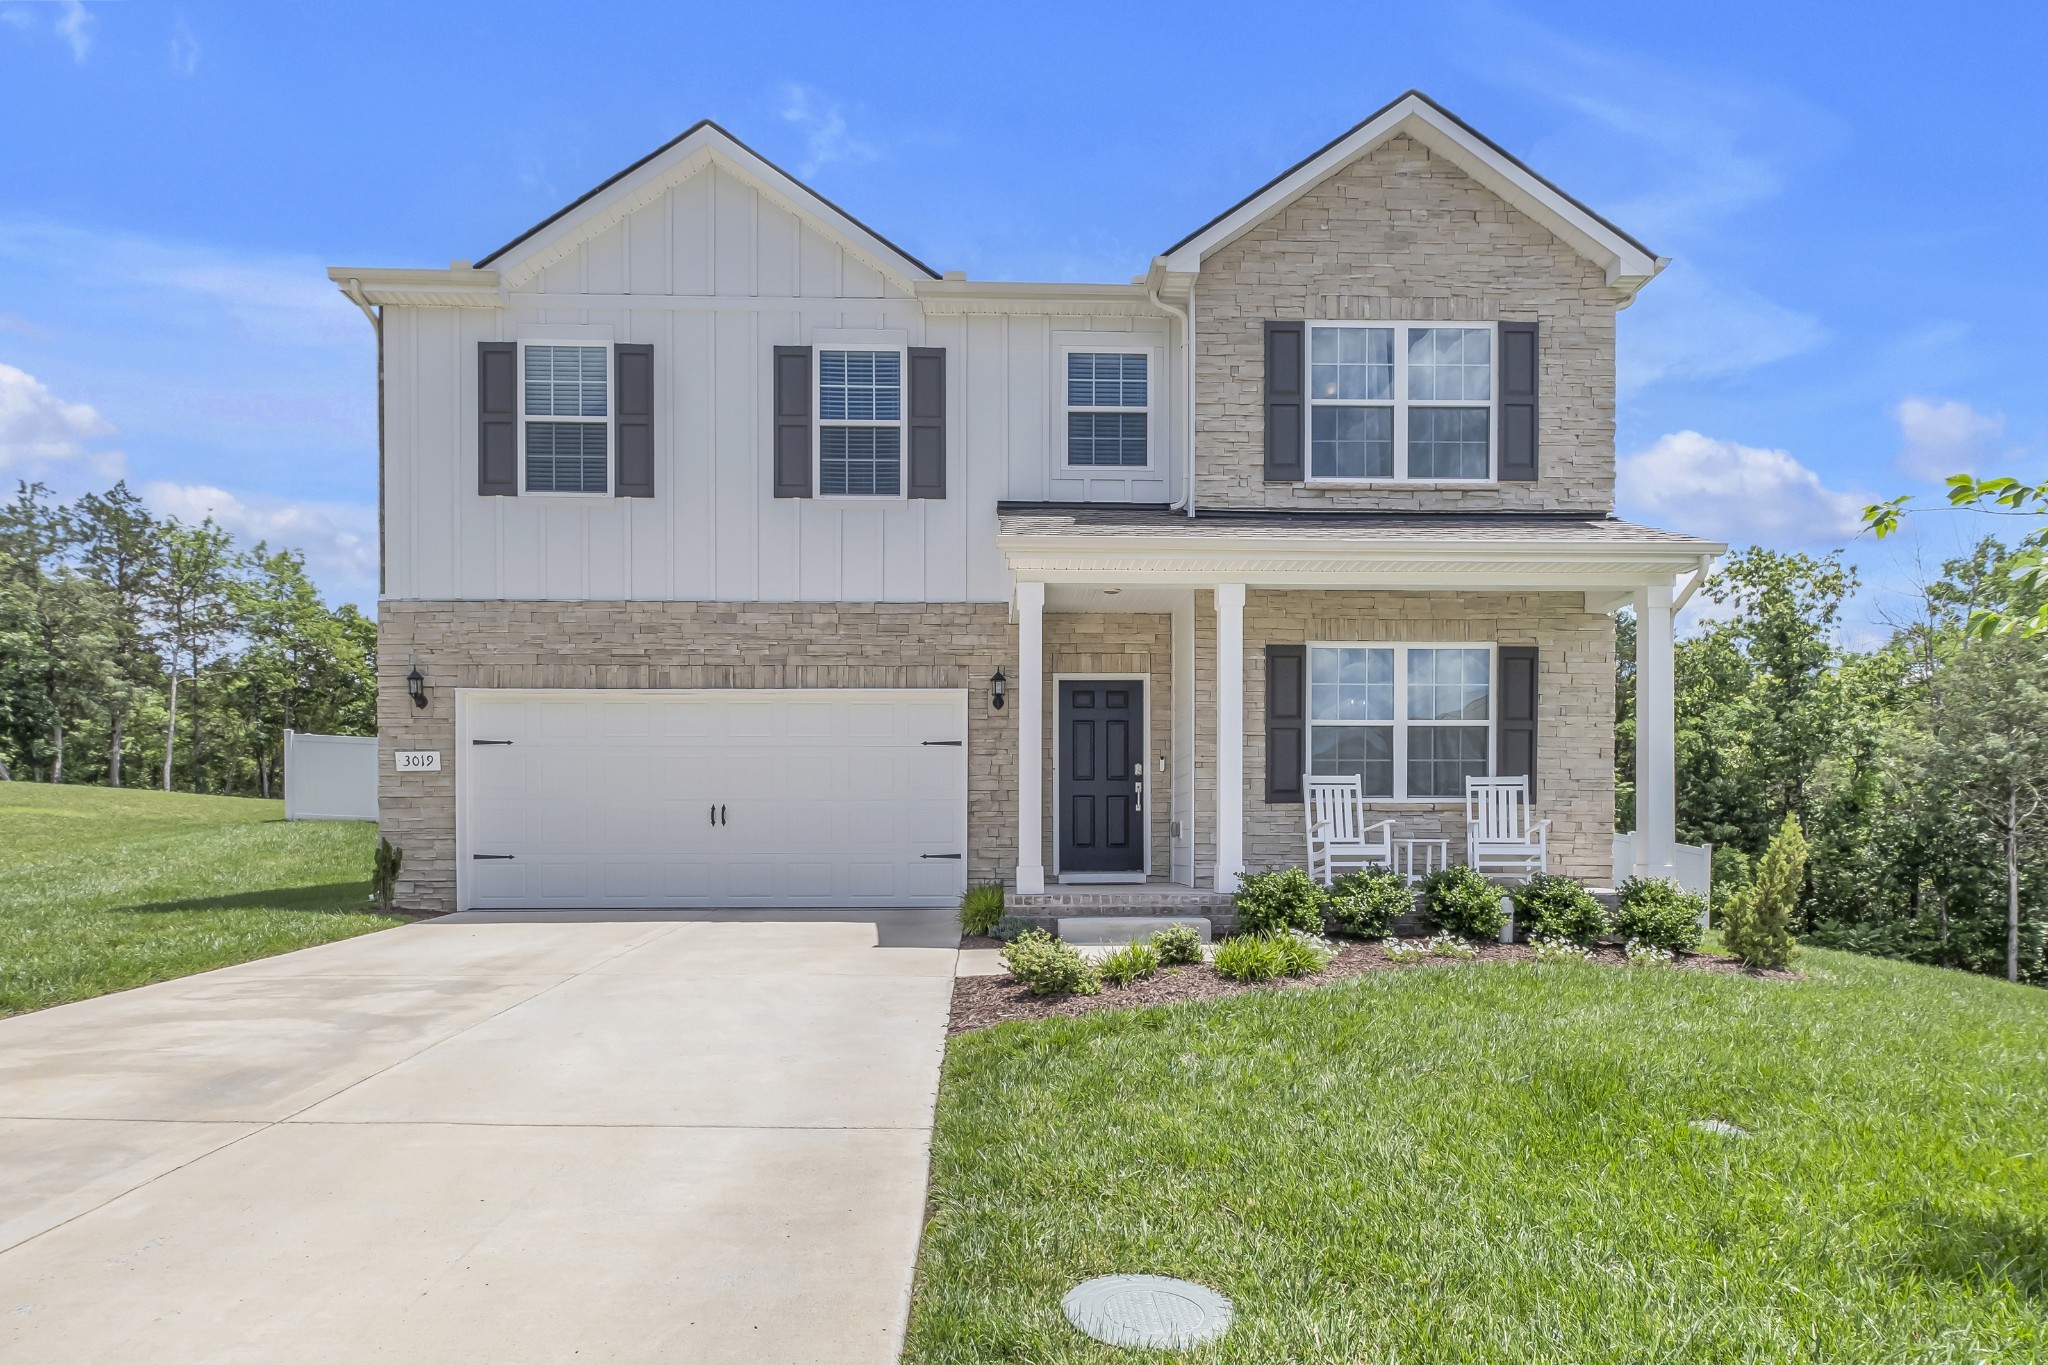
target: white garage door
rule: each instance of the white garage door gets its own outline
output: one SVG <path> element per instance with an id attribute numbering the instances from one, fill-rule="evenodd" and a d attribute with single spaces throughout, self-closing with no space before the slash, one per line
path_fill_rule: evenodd
<path id="1" fill-rule="evenodd" d="M 966 696 L 960 690 L 869 690 L 629 692 L 463 690 L 458 697 L 460 859 L 464 905 L 483 908 L 672 907 L 887 907 L 954 903 L 966 885 Z"/>

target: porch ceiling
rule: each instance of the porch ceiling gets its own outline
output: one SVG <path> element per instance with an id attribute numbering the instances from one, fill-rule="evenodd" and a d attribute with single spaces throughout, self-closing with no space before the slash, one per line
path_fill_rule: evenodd
<path id="1" fill-rule="evenodd" d="M 1209 512 L 1192 518 L 1160 508 L 1129 506 L 1059 506 L 1007 504 L 999 509 L 998 545 L 1015 577 L 1052 584 L 1182 587 L 1237 581 L 1251 586 L 1337 589 L 1618 590 L 1641 584 L 1668 584 L 1727 548 L 1723 544 L 1602 517 L 1572 514 L 1260 513 Z"/>

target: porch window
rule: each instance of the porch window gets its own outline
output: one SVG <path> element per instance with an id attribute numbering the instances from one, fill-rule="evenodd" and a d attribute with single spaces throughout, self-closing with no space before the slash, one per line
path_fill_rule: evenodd
<path id="1" fill-rule="evenodd" d="M 1310 648 L 1309 712 L 1311 772 L 1316 775 L 1357 775 L 1366 796 L 1395 800 L 1462 799 L 1466 777 L 1489 775 L 1493 749 L 1491 692 L 1493 651 L 1490 646 L 1316 645 Z"/>
<path id="2" fill-rule="evenodd" d="M 1067 356 L 1067 464 L 1072 467 L 1144 467 L 1149 463 L 1148 440 L 1150 396 L 1147 353 L 1071 352 Z"/>
<path id="3" fill-rule="evenodd" d="M 901 491 L 902 391 L 902 353 L 895 350 L 820 350 L 819 355 L 819 492 L 826 496 L 899 496 Z"/>
<path id="4" fill-rule="evenodd" d="M 1311 480 L 1334 482 L 1438 481 L 1488 481 L 1492 476 L 1493 327 L 1333 323 L 1310 325 L 1309 471 Z"/>

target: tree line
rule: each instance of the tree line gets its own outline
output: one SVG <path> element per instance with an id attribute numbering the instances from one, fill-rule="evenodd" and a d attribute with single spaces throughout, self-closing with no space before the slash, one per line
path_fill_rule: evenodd
<path id="1" fill-rule="evenodd" d="M 0 512 L 0 778 L 265 796 L 280 794 L 283 730 L 374 735 L 376 622 L 348 604 L 330 609 L 307 576 L 302 554 L 261 544 L 243 553 L 210 517 L 196 525 L 154 516 L 124 483 L 61 505 L 44 485 L 24 482 Z"/>
<path id="2" fill-rule="evenodd" d="M 1988 538 L 1919 587 L 1909 610 L 1886 622 L 1882 642 L 1856 650 L 1838 643 L 1840 610 L 1859 583 L 1838 552 L 1819 557 L 1752 549 L 1736 554 L 1701 589 L 1714 608 L 1699 629 L 1676 646 L 1677 816 L 1681 842 L 1714 844 L 1715 900 L 1740 889 L 1786 815 L 1796 817 L 1810 847 L 1799 899 L 1800 938 L 1810 943 L 2048 983 L 2048 633 L 1985 626 L 2048 619 L 2039 564 L 2048 533 L 2035 533 L 2014 548 Z M 1634 623 L 1625 613 L 1618 626 L 1617 827 L 1633 828 Z"/>

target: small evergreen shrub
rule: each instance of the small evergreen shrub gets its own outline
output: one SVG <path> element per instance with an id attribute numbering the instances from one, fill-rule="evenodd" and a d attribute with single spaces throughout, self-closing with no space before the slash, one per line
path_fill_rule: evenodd
<path id="1" fill-rule="evenodd" d="M 398 880 L 403 860 L 402 850 L 385 838 L 380 837 L 375 852 L 373 864 L 372 894 L 380 911 L 388 913 L 393 911 Z"/>
<path id="2" fill-rule="evenodd" d="M 1242 934 L 1261 935 L 1291 929 L 1320 935 L 1324 924 L 1323 910 L 1325 893 L 1303 868 L 1287 868 L 1251 874 L 1245 877 L 1234 897 L 1238 928 Z"/>
<path id="3" fill-rule="evenodd" d="M 1630 877 L 1618 889 L 1619 902 L 1613 918 L 1614 931 L 1633 942 L 1662 949 L 1668 953 L 1689 952 L 1698 948 L 1702 938 L 1701 918 L 1705 908 L 1700 896 L 1686 892 L 1669 879 Z"/>
<path id="4" fill-rule="evenodd" d="M 1444 930 L 1467 939 L 1495 939 L 1508 920 L 1501 904 L 1502 890 L 1469 866 L 1457 865 L 1430 874 L 1421 884 L 1425 912 L 1431 921 Z"/>
<path id="5" fill-rule="evenodd" d="M 1335 955 L 1325 940 L 1296 930 L 1271 936 L 1283 959 L 1282 974 L 1291 977 L 1302 977 L 1320 974 Z"/>
<path id="6" fill-rule="evenodd" d="M 1171 924 L 1155 933 L 1150 941 L 1162 966 L 1198 964 L 1203 960 L 1203 946 L 1199 931 L 1190 924 Z"/>
<path id="7" fill-rule="evenodd" d="M 1567 938 L 1553 935 L 1532 937 L 1530 945 L 1534 956 L 1539 962 L 1585 962 L 1590 954 L 1588 948 Z"/>
<path id="8" fill-rule="evenodd" d="M 1026 985 L 1033 995 L 1081 994 L 1092 995 L 1099 993 L 1101 978 L 1095 965 L 1088 962 L 1072 945 L 1054 938 L 1043 930 L 1031 929 L 1010 940 L 1001 951 L 1002 958 L 1014 978 Z"/>
<path id="9" fill-rule="evenodd" d="M 1269 981 L 1283 974 L 1289 962 L 1274 938 L 1257 934 L 1243 934 L 1228 939 L 1215 950 L 1213 964 L 1217 972 L 1228 979 L 1250 983 Z"/>
<path id="10" fill-rule="evenodd" d="M 1161 965 L 1159 953 L 1148 943 L 1138 942 L 1116 948 L 1097 962 L 1096 967 L 1102 979 L 1121 987 L 1156 973 Z"/>
<path id="11" fill-rule="evenodd" d="M 1034 931 L 1037 927 L 1031 920 L 1022 917 L 1005 914 L 987 931 L 989 936 L 1007 943 L 1026 933 Z"/>
<path id="12" fill-rule="evenodd" d="M 1608 929 L 1608 915 L 1603 905 L 1579 882 L 1569 877 L 1551 874 L 1537 874 L 1511 892 L 1518 920 L 1532 941 L 1539 937 L 1560 939 L 1579 944 L 1589 943 Z"/>
<path id="13" fill-rule="evenodd" d="M 1378 937 L 1385 934 L 1394 920 L 1413 909 L 1414 896 L 1405 879 L 1388 868 L 1370 866 L 1335 879 L 1327 895 L 1327 908 L 1334 923 L 1343 933 L 1362 938 Z"/>
<path id="14" fill-rule="evenodd" d="M 1805 873 L 1807 846 L 1796 817 L 1789 813 L 1762 858 L 1757 862 L 1753 879 L 1730 898 L 1724 910 L 1723 937 L 1730 951 L 1750 967 L 1776 969 L 1788 966 L 1797 948 L 1789 928 Z"/>
<path id="15" fill-rule="evenodd" d="M 987 936 L 1004 917 L 1005 911 L 1004 889 L 1001 883 L 984 883 L 970 886 L 963 897 L 958 915 L 963 933 L 975 936 Z"/>

